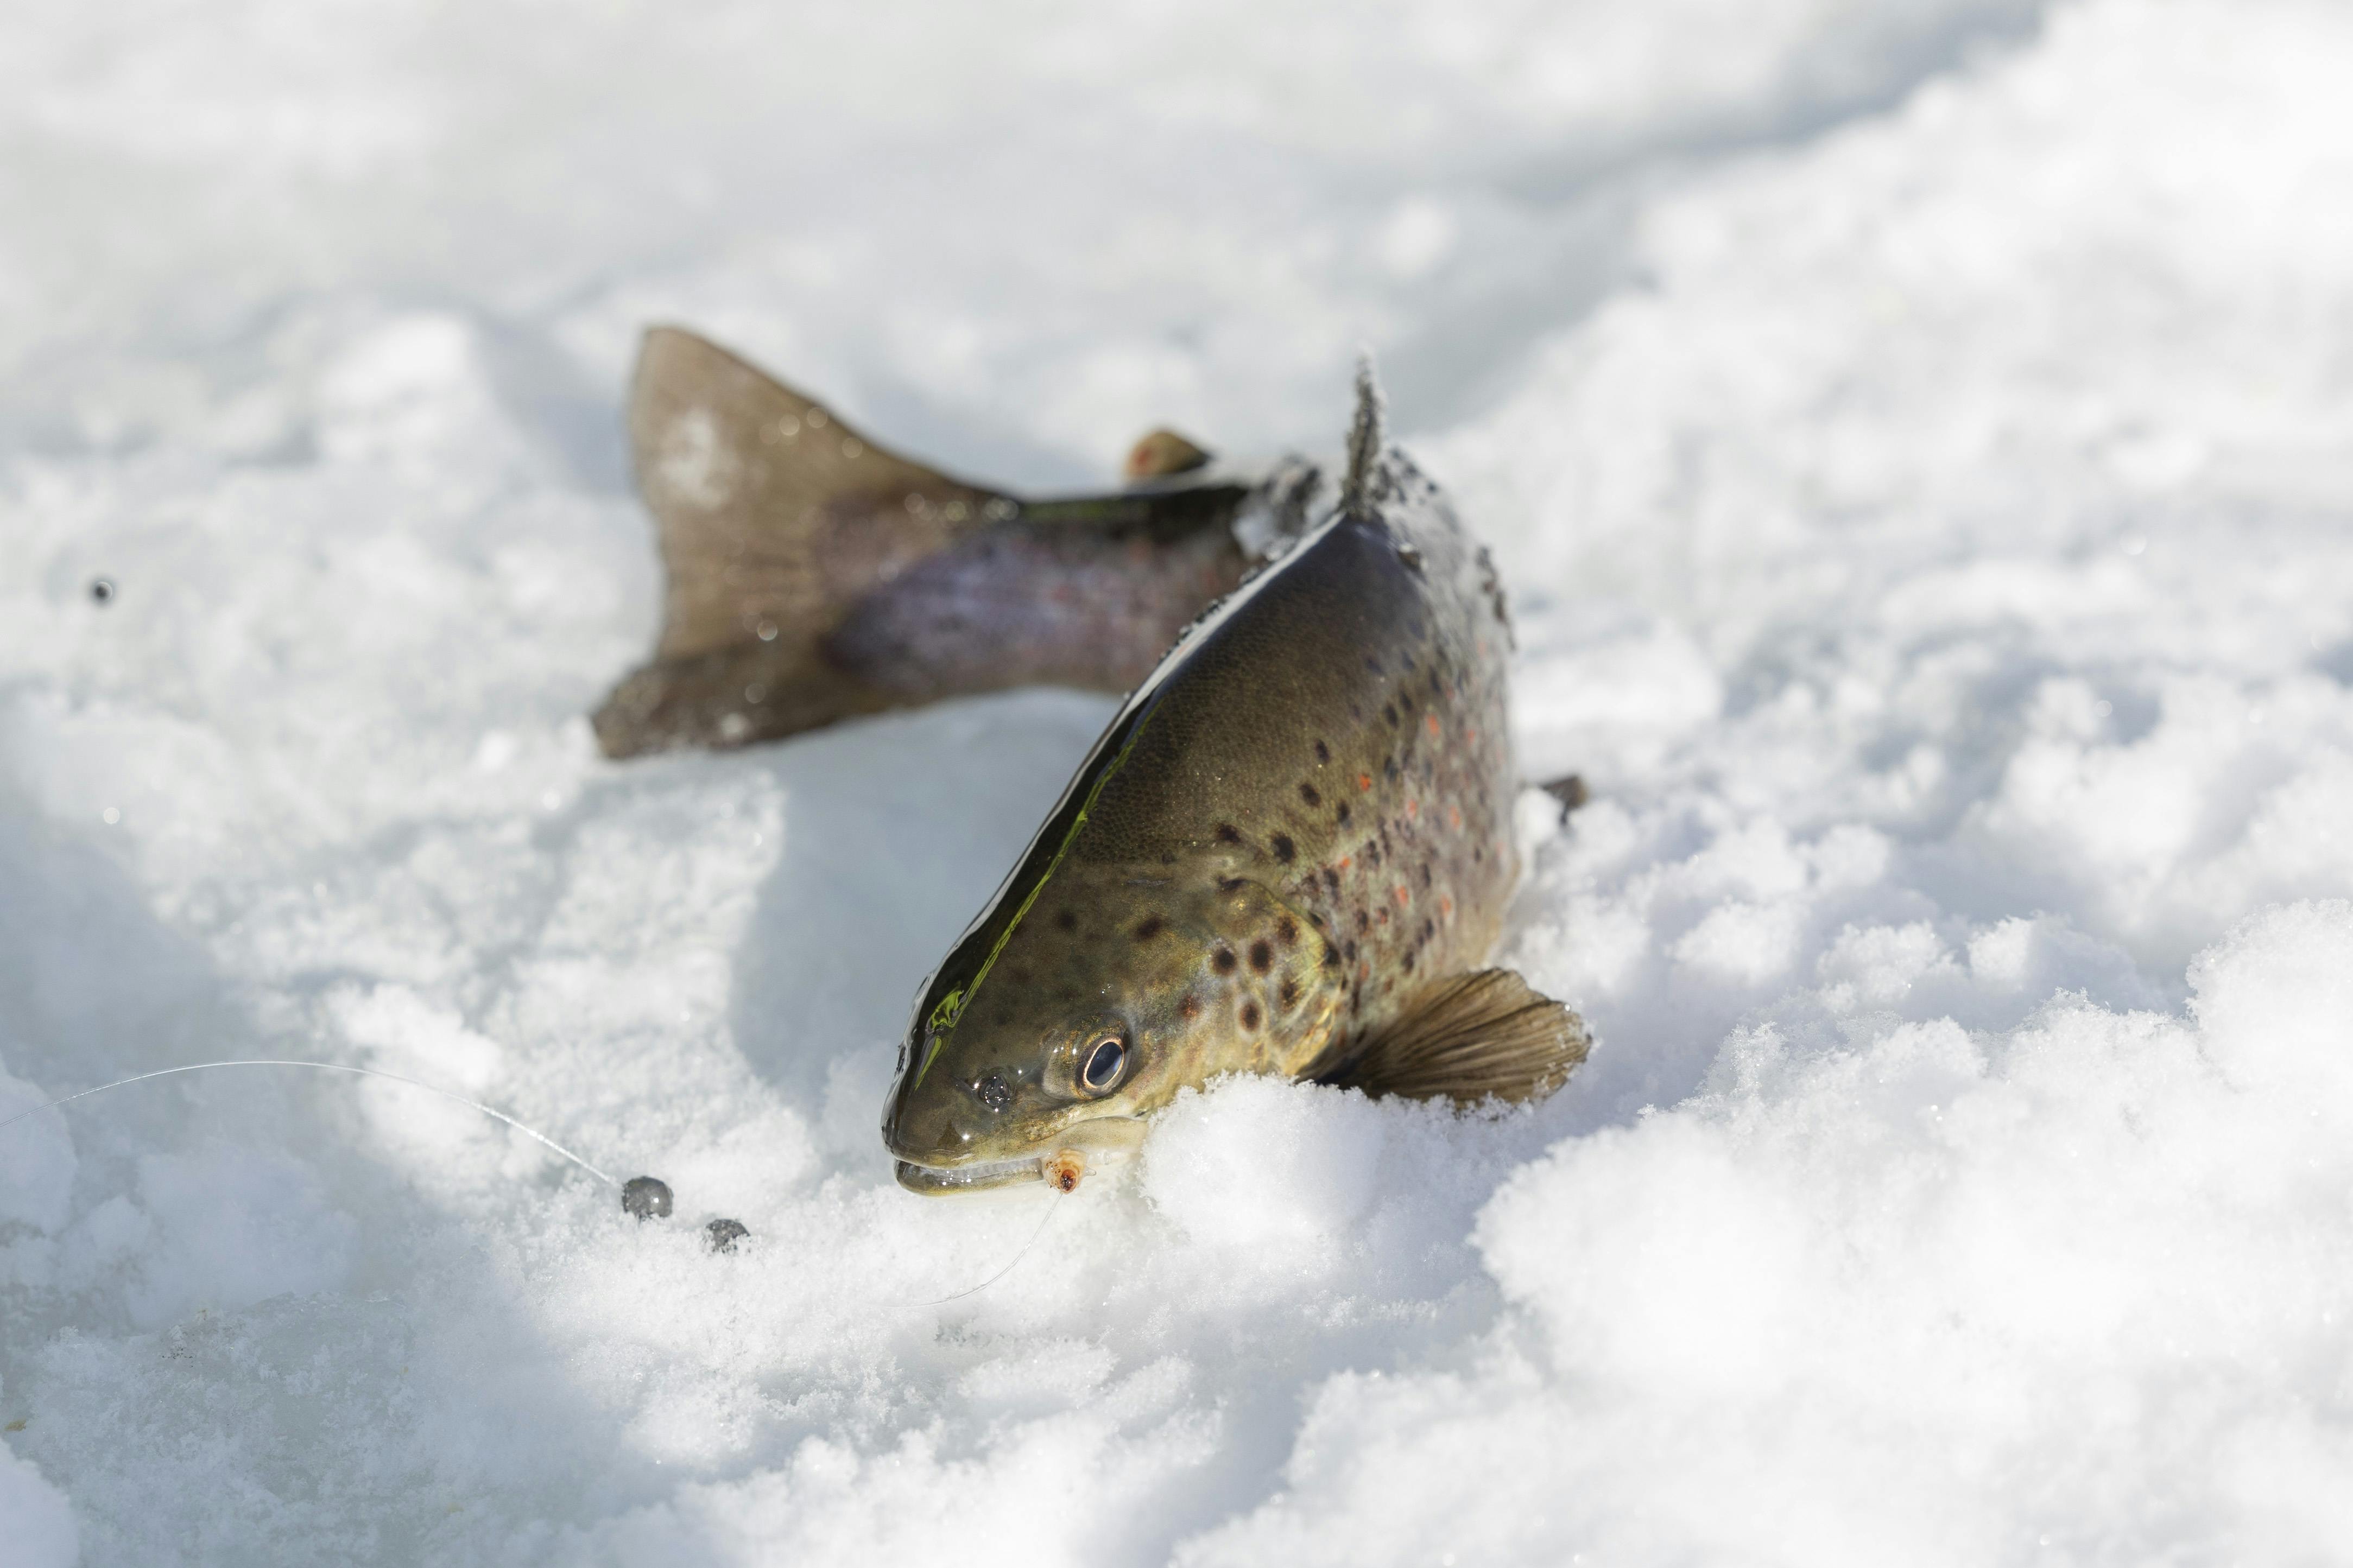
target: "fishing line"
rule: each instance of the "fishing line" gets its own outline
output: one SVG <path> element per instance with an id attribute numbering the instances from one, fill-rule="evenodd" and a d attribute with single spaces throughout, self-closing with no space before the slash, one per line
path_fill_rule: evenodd
<path id="1" fill-rule="evenodd" d="M 376 1079 L 421 1089 L 466 1107 L 524 1134 L 608 1186 L 620 1187 L 624 1184 L 573 1151 L 501 1110 L 432 1083 L 377 1068 L 347 1064 L 285 1058 L 248 1058 L 183 1065 L 141 1073 L 63 1096 L 0 1120 L 0 1133 L 20 1121 L 93 1096 L 164 1077 L 223 1068 L 292 1068 Z M 1029 1237 L 1003 1267 L 974 1286 L 934 1300 L 912 1303 L 924 1307 L 946 1304 L 983 1291 L 1009 1274 L 1037 1245 L 1061 1203 L 1050 1202 Z M 659 1215 L 670 1213 L 667 1187 L 660 1189 Z M 629 1188 L 651 1180 L 639 1177 Z"/>
<path id="2" fill-rule="evenodd" d="M 58 1108 L 79 1100 L 162 1077 L 224 1068 L 295 1068 L 343 1073 L 382 1079 L 420 1089 L 469 1108 L 525 1134 L 610 1187 L 621 1184 L 581 1156 L 504 1112 L 431 1083 L 376 1068 L 345 1064 L 290 1059 L 257 1058 L 207 1062 L 164 1068 L 139 1074 L 56 1099 L 0 1121 L 0 1131 L 43 1110 Z"/>
<path id="3" fill-rule="evenodd" d="M 977 1284 L 967 1289 L 934 1300 L 914 1302 L 910 1304 L 925 1307 L 945 1304 L 976 1293 L 989 1287 L 1010 1272 L 1034 1247 L 1062 1205 L 1058 1194 L 1056 1200 L 1050 1203 L 1035 1231 L 1010 1260 L 994 1274 Z"/>

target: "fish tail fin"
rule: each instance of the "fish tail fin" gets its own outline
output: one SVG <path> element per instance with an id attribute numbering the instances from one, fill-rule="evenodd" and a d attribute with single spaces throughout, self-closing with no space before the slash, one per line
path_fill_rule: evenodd
<path id="1" fill-rule="evenodd" d="M 840 718 L 896 705 L 892 695 L 825 661 L 823 638 L 873 586 L 1015 509 L 1010 499 L 906 459 L 872 442 L 826 407 L 691 332 L 658 326 L 645 333 L 630 395 L 628 424 L 639 490 L 656 521 L 667 581 L 662 627 L 653 659 L 617 685 L 592 721 L 604 752 L 615 759 L 679 745 L 735 746 L 795 733 Z"/>
<path id="2" fill-rule="evenodd" d="M 1425 1099 L 1442 1096 L 1468 1104 L 1492 1097 L 1510 1101 L 1538 1100 L 1560 1087 L 1590 1049 L 1590 1034 L 1575 1011 L 1535 993 L 1512 970 L 1488 969 L 1444 980 L 1423 992 L 1401 1016 L 1361 1044 L 1342 1068 L 1323 1076 L 1323 1081 L 1362 1089 L 1368 1094 Z"/>
<path id="3" fill-rule="evenodd" d="M 1359 353 L 1356 374 L 1356 403 L 1347 441 L 1347 471 L 1343 484 L 1340 502 L 1342 512 L 1354 517 L 1368 513 L 1384 438 L 1383 426 L 1385 402 L 1369 347 Z"/>

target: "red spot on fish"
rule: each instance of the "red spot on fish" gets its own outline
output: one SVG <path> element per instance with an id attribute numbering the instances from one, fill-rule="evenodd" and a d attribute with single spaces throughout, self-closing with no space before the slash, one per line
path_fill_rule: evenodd
<path id="1" fill-rule="evenodd" d="M 1394 887 L 1393 895 L 1400 909 L 1408 904 L 1410 897 L 1409 889 L 1403 883 Z"/>
<path id="2" fill-rule="evenodd" d="M 1453 900 L 1449 896 L 1441 895 L 1440 900 L 1441 912 L 1450 919 L 1454 911 Z"/>
<path id="3" fill-rule="evenodd" d="M 1367 773 L 1360 773 L 1357 777 L 1357 782 L 1360 792 L 1368 791 L 1372 786 L 1372 776 Z"/>
<path id="4" fill-rule="evenodd" d="M 1418 817 L 1419 805 L 1417 801 L 1409 797 L 1406 803 L 1407 815 L 1410 818 Z"/>
<path id="5" fill-rule="evenodd" d="M 1462 825 L 1461 815 L 1458 806 L 1449 805 L 1449 816 L 1450 826 L 1456 830 L 1460 830 Z"/>
<path id="6" fill-rule="evenodd" d="M 1434 713 L 1425 714 L 1425 722 L 1428 731 L 1431 737 L 1436 738 L 1440 734 L 1440 728 L 1438 719 Z"/>

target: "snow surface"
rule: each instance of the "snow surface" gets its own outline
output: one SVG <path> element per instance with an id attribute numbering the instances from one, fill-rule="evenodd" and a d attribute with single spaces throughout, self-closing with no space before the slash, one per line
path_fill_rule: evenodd
<path id="1" fill-rule="evenodd" d="M 419 1077 L 501 1105 L 607 1168 L 670 1181 L 677 1218 L 625 1222 L 610 1191 L 459 1106 L 382 1082 L 237 1068 L 126 1088 L 0 1131 L 0 1561 L 18 1565 L 221 1563 L 2327 1563 L 2353 1552 L 2353 11 L 2290 0 L 1881 0 L 765 7 L 18 2 L 0 35 L 0 1114 L 122 1075 L 213 1058 L 301 1054 Z M 1236 449 L 1334 438 L 1355 343 L 1380 349 L 1402 431 L 1495 543 L 1519 610 L 1518 720 L 1530 773 L 1582 771 L 1596 797 L 1564 830 L 1536 796 L 1507 958 L 1587 1013 L 1601 1045 L 1569 1090 L 1531 1114 L 1481 1117 L 1254 1081 L 1180 1100 L 1132 1178 L 1056 1200 L 930 1204 L 892 1186 L 873 1128 L 908 995 L 1029 831 L 1112 704 L 1041 690 L 881 719 L 753 753 L 601 763 L 580 716 L 649 643 L 659 583 L 613 421 L 636 331 L 656 318 L 693 323 L 829 395 L 886 437 L 1017 483 L 1084 480 L 1164 418 Z M 752 1228 L 731 1257 L 698 1241 L 719 1215 Z"/>

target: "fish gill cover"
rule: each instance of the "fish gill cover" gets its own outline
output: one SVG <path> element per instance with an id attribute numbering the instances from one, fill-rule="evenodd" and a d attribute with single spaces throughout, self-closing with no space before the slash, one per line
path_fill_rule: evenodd
<path id="1" fill-rule="evenodd" d="M 192 1563 L 2102 1563 L 2345 1560 L 2353 1313 L 2353 19 L 2296 1 L 1601 5 L 752 9 L 462 7 L 93 7 L 30 0 L 0 23 L 0 1112 L 118 1076 L 213 1057 L 315 1056 L 422 1078 L 512 1112 L 608 1170 L 660 1173 L 676 1212 L 641 1224 L 541 1148 L 396 1084 L 191 1074 L 27 1119 L 0 1146 L 0 1542 L 26 1566 Z M 1585 1014 L 1599 1043 L 1569 1088 L 1533 1113 L 1489 1119 L 1267 1081 L 1232 1082 L 1173 1107 L 1132 1178 L 1035 1206 L 928 1205 L 894 1186 L 872 1125 L 912 990 L 1016 855 L 1114 704 L 1043 689 L 923 709 L 736 754 L 606 763 L 581 717 L 650 644 L 659 583 L 615 420 L 638 331 L 686 321 L 827 394 L 877 438 L 1039 490 L 1101 481 L 1138 432 L 1167 423 L 1222 451 L 1329 442 L 1360 337 L 1379 347 L 1395 433 L 1493 547 L 1517 622 L 1516 736 L 1530 777 L 1582 774 L 1589 804 L 1523 803 L 1528 876 L 1500 958 Z"/>

